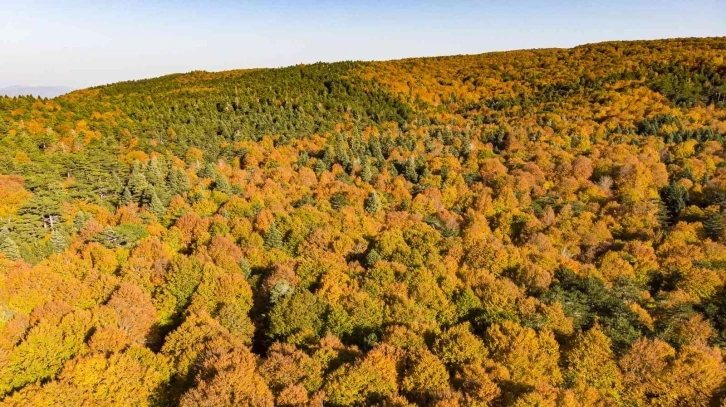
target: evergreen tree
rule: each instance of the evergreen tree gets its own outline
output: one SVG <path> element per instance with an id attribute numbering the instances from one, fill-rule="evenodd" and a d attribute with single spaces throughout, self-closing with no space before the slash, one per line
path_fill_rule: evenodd
<path id="1" fill-rule="evenodd" d="M 367 256 L 366 257 L 366 265 L 369 267 L 373 267 L 377 262 L 381 260 L 381 256 L 379 254 L 375 249 L 371 249 Z"/>
<path id="2" fill-rule="evenodd" d="M 672 182 L 661 191 L 661 198 L 668 211 L 669 217 L 672 222 L 678 217 L 681 211 L 685 208 L 689 198 L 687 189 L 682 186 L 678 185 Z"/>
<path id="3" fill-rule="evenodd" d="M 344 206 L 348 205 L 348 201 L 344 193 L 340 192 L 337 192 L 331 195 L 330 201 L 331 207 L 335 210 L 339 210 Z"/>
<path id="4" fill-rule="evenodd" d="M 127 184 L 127 187 L 130 193 L 133 202 L 137 203 L 141 203 L 148 188 L 149 188 L 149 184 L 141 168 L 141 164 L 135 161 L 134 168 Z"/>
<path id="5" fill-rule="evenodd" d="M 283 245 L 283 237 L 281 233 L 276 226 L 275 222 L 273 221 L 265 236 L 264 245 L 265 249 L 270 249 L 274 248 L 278 249 L 282 249 Z"/>
<path id="6" fill-rule="evenodd" d="M 666 229 L 671 226 L 670 215 L 668 209 L 663 201 L 659 199 L 653 199 L 656 205 L 658 210 L 656 215 L 660 225 L 661 229 Z"/>
<path id="7" fill-rule="evenodd" d="M 14 240 L 10 237 L 10 233 L 7 227 L 3 227 L 0 231 L 0 252 L 5 254 L 6 257 L 11 260 L 16 260 L 20 258 L 20 254 L 19 249 L 17 245 Z"/>
<path id="8" fill-rule="evenodd" d="M 318 159 L 314 167 L 314 170 L 317 176 L 328 170 L 329 166 L 325 164 L 327 163 L 323 160 Z"/>
<path id="9" fill-rule="evenodd" d="M 407 179 L 413 183 L 417 183 L 418 181 L 418 176 L 416 164 L 412 156 L 407 162 L 405 168 L 405 172 L 404 174 Z"/>
<path id="10" fill-rule="evenodd" d="M 219 191 L 223 193 L 228 195 L 232 194 L 232 186 L 224 175 L 220 174 L 216 174 L 214 180 L 214 188 Z"/>
<path id="11" fill-rule="evenodd" d="M 190 190 L 190 186 L 188 176 L 184 170 L 176 167 L 172 167 L 169 174 L 167 181 L 169 189 L 172 195 L 181 195 Z"/>
<path id="12" fill-rule="evenodd" d="M 335 145 L 336 143 L 335 155 L 338 161 L 344 168 L 348 168 L 351 164 L 351 159 L 349 153 L 349 148 L 347 143 L 345 139 L 342 134 L 338 134 L 336 138 Z"/>
<path id="13" fill-rule="evenodd" d="M 76 233 L 80 231 L 91 218 L 91 215 L 83 211 L 78 211 L 74 219 L 73 224 L 73 229 Z"/>
<path id="14" fill-rule="evenodd" d="M 722 215 L 715 211 L 710 211 L 706 216 L 703 222 L 703 226 L 705 235 L 709 238 L 714 241 L 721 241 L 724 237 L 725 228 Z"/>
<path id="15" fill-rule="evenodd" d="M 214 179 L 217 174 L 217 172 L 215 166 L 211 163 L 207 163 L 199 170 L 197 174 L 199 178 L 207 178 Z"/>
<path id="16" fill-rule="evenodd" d="M 3 136 L 7 134 L 9 130 L 9 127 L 6 122 L 4 118 L 0 117 L 0 136 Z"/>
<path id="17" fill-rule="evenodd" d="M 164 180 L 163 175 L 158 159 L 154 156 L 146 167 L 145 176 L 148 182 L 157 187 L 163 185 Z"/>
<path id="18" fill-rule="evenodd" d="M 133 197 L 128 187 L 128 185 L 126 188 L 125 186 L 119 201 L 120 205 L 125 205 L 133 201 Z"/>
<path id="19" fill-rule="evenodd" d="M 250 266 L 247 260 L 243 258 L 239 262 L 239 266 L 244 276 L 248 278 L 251 276 L 252 271 Z"/>
<path id="20" fill-rule="evenodd" d="M 368 158 L 364 158 L 363 160 L 361 174 L 361 178 L 364 182 L 368 183 L 372 180 L 373 176 L 373 175 Z"/>
<path id="21" fill-rule="evenodd" d="M 55 253 L 60 253 L 64 251 L 68 245 L 68 240 L 64 234 L 61 230 L 57 229 L 58 230 L 53 231 L 51 236 L 50 243 L 52 248 Z"/>
<path id="22" fill-rule="evenodd" d="M 385 162 L 385 159 L 379 137 L 374 135 L 370 138 L 369 143 L 369 149 L 371 153 L 376 159 L 380 163 Z"/>
<path id="23" fill-rule="evenodd" d="M 158 217 L 161 217 L 166 211 L 166 209 L 153 188 L 149 188 L 149 204 L 148 208 L 150 212 L 154 214 Z"/>
<path id="24" fill-rule="evenodd" d="M 365 208 L 366 212 L 373 214 L 379 212 L 382 208 L 382 203 L 377 193 L 374 191 L 370 193 L 365 202 Z"/>

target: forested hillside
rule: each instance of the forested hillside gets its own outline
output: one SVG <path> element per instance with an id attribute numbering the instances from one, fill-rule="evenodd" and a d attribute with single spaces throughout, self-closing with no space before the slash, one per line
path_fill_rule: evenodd
<path id="1" fill-rule="evenodd" d="M 595 43 L 578 47 L 379 62 L 348 62 L 214 73 L 198 71 L 77 91 L 54 99 L 0 97 L 0 404 L 11 406 L 77 405 L 286 406 L 726 406 L 726 143 L 726 38 Z"/>

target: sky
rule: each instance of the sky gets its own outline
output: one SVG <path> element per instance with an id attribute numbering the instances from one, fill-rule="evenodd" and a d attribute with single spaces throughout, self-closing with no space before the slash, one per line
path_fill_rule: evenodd
<path id="1" fill-rule="evenodd" d="M 726 0 L 648 0 L 581 1 L 510 0 L 472 1 L 458 0 L 418 1 L 330 0 L 164 1 L 0 0 L 0 87 L 15 85 L 34 86 L 61 85 L 79 88 L 195 70 L 215 71 L 257 67 L 275 67 L 322 61 L 361 60 L 383 60 L 422 56 L 465 54 L 528 48 L 570 47 L 599 41 L 718 36 L 726 36 Z"/>

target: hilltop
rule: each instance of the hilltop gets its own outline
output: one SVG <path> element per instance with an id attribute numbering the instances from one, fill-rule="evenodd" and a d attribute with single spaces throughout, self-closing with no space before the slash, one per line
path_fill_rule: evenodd
<path id="1" fill-rule="evenodd" d="M 73 88 L 65 86 L 24 86 L 17 85 L 0 88 L 0 96 L 6 96 L 10 97 L 21 96 L 25 96 L 29 95 L 42 98 L 53 98 L 70 92 L 74 90 Z"/>
<path id="2" fill-rule="evenodd" d="M 8 405 L 74 404 L 175 405 L 496 405 L 720 405 L 726 386 L 722 349 L 726 341 L 726 217 L 726 37 L 588 44 L 569 49 L 544 49 L 374 62 L 353 61 L 222 72 L 193 72 L 78 90 L 55 98 L 0 97 L 0 397 Z"/>

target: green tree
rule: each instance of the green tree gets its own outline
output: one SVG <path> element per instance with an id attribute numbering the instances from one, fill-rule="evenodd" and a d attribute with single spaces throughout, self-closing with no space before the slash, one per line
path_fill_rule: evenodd
<path id="1" fill-rule="evenodd" d="M 158 196 L 156 192 L 153 188 L 149 188 L 149 211 L 154 214 L 158 217 L 161 217 L 166 211 L 166 209 Z"/>
<path id="2" fill-rule="evenodd" d="M 265 235 L 264 243 L 264 247 L 269 250 L 273 248 L 278 249 L 282 249 L 283 245 L 283 237 L 281 233 L 278 229 L 275 222 L 273 221 Z"/>
<path id="3" fill-rule="evenodd" d="M 20 254 L 19 249 L 15 241 L 11 238 L 9 229 L 5 225 L 0 231 L 0 252 L 4 253 L 7 258 L 12 260 L 16 260 L 20 258 Z"/>
<path id="4" fill-rule="evenodd" d="M 190 186 L 188 176 L 184 170 L 176 167 L 172 167 L 169 174 L 167 181 L 169 189 L 172 195 L 181 195 L 190 190 Z"/>
<path id="5" fill-rule="evenodd" d="M 131 175 L 127 184 L 127 187 L 131 195 L 133 202 L 137 203 L 141 203 L 144 197 L 145 192 L 146 193 L 150 186 L 142 170 L 141 163 L 137 161 L 134 165 Z"/>
<path id="6" fill-rule="evenodd" d="M 413 183 L 418 183 L 418 179 L 417 166 L 412 156 L 407 162 L 405 166 L 405 170 L 404 174 L 407 179 Z"/>
<path id="7" fill-rule="evenodd" d="M 678 217 L 681 211 L 685 208 L 689 198 L 688 191 L 683 187 L 672 182 L 661 191 L 661 198 L 668 211 L 669 217 L 672 223 Z"/>
<path id="8" fill-rule="evenodd" d="M 335 210 L 339 210 L 343 208 L 344 206 L 348 205 L 348 201 L 346 195 L 342 192 L 337 192 L 331 195 L 330 201 L 331 207 Z"/>
<path id="9" fill-rule="evenodd" d="M 6 122 L 4 118 L 0 116 L 0 136 L 3 136 L 7 134 L 9 130 L 9 127 Z"/>
<path id="10" fill-rule="evenodd" d="M 711 211 L 707 213 L 706 217 L 703 221 L 703 226 L 705 235 L 709 238 L 714 241 L 719 241 L 723 239 L 725 230 L 724 225 L 723 216 L 719 212 L 715 211 Z"/>
<path id="11" fill-rule="evenodd" d="M 133 201 L 133 197 L 128 186 L 124 187 L 124 188 L 120 198 L 119 202 L 121 205 L 125 205 Z"/>
<path id="12" fill-rule="evenodd" d="M 164 176 L 158 160 L 155 156 L 150 161 L 146 167 L 145 176 L 147 180 L 151 184 L 156 187 L 163 185 L 164 181 Z"/>
<path id="13" fill-rule="evenodd" d="M 365 208 L 366 212 L 373 214 L 379 212 L 382 208 L 382 203 L 377 193 L 374 191 L 370 193 L 365 202 Z"/>
<path id="14" fill-rule="evenodd" d="M 55 253 L 59 253 L 63 252 L 68 245 L 69 244 L 68 239 L 62 231 L 57 229 L 52 232 L 50 241 L 52 249 Z"/>

